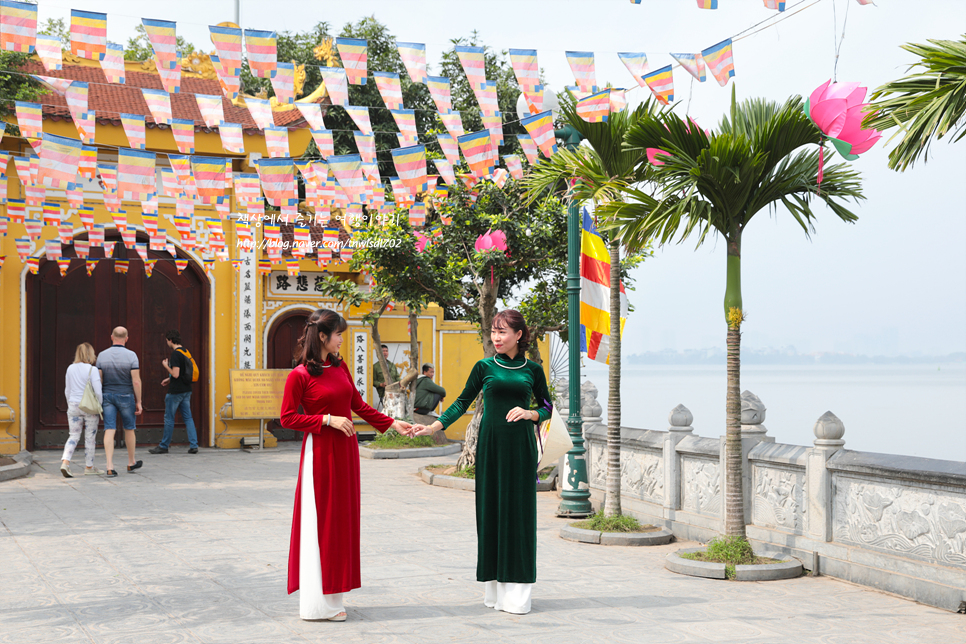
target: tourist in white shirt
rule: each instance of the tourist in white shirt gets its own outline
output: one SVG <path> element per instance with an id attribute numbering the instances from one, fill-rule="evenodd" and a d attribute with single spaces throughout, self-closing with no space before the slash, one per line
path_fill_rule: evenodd
<path id="1" fill-rule="evenodd" d="M 101 474 L 94 466 L 94 458 L 99 418 L 97 414 L 88 414 L 81 411 L 78 406 L 82 400 L 88 381 L 92 384 L 98 402 L 102 402 L 102 390 L 99 370 L 95 367 L 96 357 L 92 344 L 82 343 L 76 348 L 74 362 L 67 369 L 65 394 L 68 405 L 67 413 L 70 433 L 62 457 L 61 472 L 65 478 L 71 478 L 70 462 L 82 432 L 85 431 L 85 474 Z"/>

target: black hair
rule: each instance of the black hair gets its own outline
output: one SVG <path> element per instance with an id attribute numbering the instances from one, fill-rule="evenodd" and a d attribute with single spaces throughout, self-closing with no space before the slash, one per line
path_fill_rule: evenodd
<path id="1" fill-rule="evenodd" d="M 181 333 L 177 330 L 168 330 L 165 336 L 166 340 L 171 341 L 172 343 L 180 345 L 181 343 Z"/>
<path id="2" fill-rule="evenodd" d="M 531 340 L 529 330 L 522 315 L 517 311 L 512 309 L 509 309 L 498 312 L 494 317 L 492 321 L 491 328 L 499 329 L 508 328 L 514 331 L 522 331 L 521 337 L 518 341 L 518 353 L 524 353 L 528 349 Z"/>
<path id="3" fill-rule="evenodd" d="M 323 343 L 320 337 L 320 333 L 329 338 L 336 332 L 343 333 L 348 327 L 347 323 L 341 315 L 329 309 L 318 309 L 309 316 L 302 336 L 299 340 L 295 354 L 299 364 L 304 364 L 310 375 L 317 376 L 322 374 L 323 364 L 327 359 L 331 359 L 331 365 L 336 366 L 341 365 L 341 360 L 338 354 L 323 355 Z"/>
<path id="4" fill-rule="evenodd" d="M 426 363 L 422 365 L 422 373 L 425 373 L 430 370 L 433 369 L 433 365 L 429 363 Z"/>

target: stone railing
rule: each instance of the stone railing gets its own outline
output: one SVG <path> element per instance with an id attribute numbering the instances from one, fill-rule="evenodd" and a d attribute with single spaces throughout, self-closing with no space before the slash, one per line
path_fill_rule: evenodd
<path id="1" fill-rule="evenodd" d="M 956 611 L 966 599 L 966 463 L 844 450 L 844 424 L 829 411 L 815 422 L 813 447 L 775 443 L 764 425 L 766 408 L 754 393 L 742 393 L 742 454 L 746 533 L 752 543 L 799 557 L 809 570 L 909 597 L 931 605 Z M 667 432 L 621 427 L 621 494 L 623 511 L 644 521 L 670 529 L 680 539 L 706 541 L 723 531 L 724 437 L 704 438 L 694 434 L 692 413 L 681 404 L 670 412 Z M 586 381 L 582 387 L 583 402 L 597 415 L 583 417 L 592 500 L 597 505 L 603 502 L 606 477 L 607 428 L 601 421 L 596 387 Z"/>

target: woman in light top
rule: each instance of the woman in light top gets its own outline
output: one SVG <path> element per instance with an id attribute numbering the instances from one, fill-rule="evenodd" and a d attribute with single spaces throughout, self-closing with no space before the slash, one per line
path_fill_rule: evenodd
<path id="1" fill-rule="evenodd" d="M 413 435 L 429 435 L 446 428 L 462 416 L 482 390 L 483 409 L 476 452 L 475 474 L 476 517 L 478 541 L 477 580 L 485 583 L 484 605 L 509 613 L 524 614 L 530 612 L 532 587 L 536 579 L 536 476 L 537 452 L 534 424 L 550 419 L 552 408 L 544 372 L 541 366 L 526 359 L 525 353 L 530 341 L 529 331 L 521 314 L 514 310 L 505 310 L 495 315 L 490 336 L 498 355 L 478 361 L 474 366 L 461 396 L 430 426 L 415 425 Z"/>
<path id="2" fill-rule="evenodd" d="M 91 475 L 102 473 L 94 467 L 94 459 L 99 418 L 97 414 L 86 414 L 78 408 L 89 380 L 99 403 L 102 402 L 102 390 L 99 371 L 95 366 L 96 356 L 92 345 L 85 342 L 76 347 L 74 362 L 67 368 L 65 394 L 68 406 L 67 412 L 69 428 L 69 437 L 66 443 L 62 457 L 61 472 L 65 478 L 71 478 L 70 462 L 82 432 L 85 432 L 85 474 Z"/>

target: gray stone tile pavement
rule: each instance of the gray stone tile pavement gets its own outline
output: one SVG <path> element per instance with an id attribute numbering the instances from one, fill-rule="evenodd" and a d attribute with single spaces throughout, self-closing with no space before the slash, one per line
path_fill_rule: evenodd
<path id="1" fill-rule="evenodd" d="M 559 499 L 552 493 L 538 494 L 538 579 L 530 615 L 514 616 L 483 607 L 481 586 L 475 580 L 474 496 L 470 492 L 427 486 L 415 474 L 428 460 L 362 460 L 362 588 L 347 595 L 347 623 L 305 622 L 298 618 L 298 595 L 286 595 L 286 560 L 299 453 L 295 444 L 260 453 L 206 450 L 193 457 L 177 449 L 166 455 L 139 455 L 146 463 L 136 475 L 121 471 L 117 479 L 83 476 L 63 480 L 58 469 L 58 452 L 39 452 L 30 477 L 0 483 L 0 644 L 69 643 L 125 644 L 343 642 L 347 643 L 494 642 L 760 644 L 886 644 L 966 642 L 966 617 L 824 577 L 759 583 L 704 580 L 675 575 L 662 568 L 665 553 L 691 543 L 645 548 L 607 547 L 563 541 L 556 535 L 564 521 L 552 516 Z"/>

